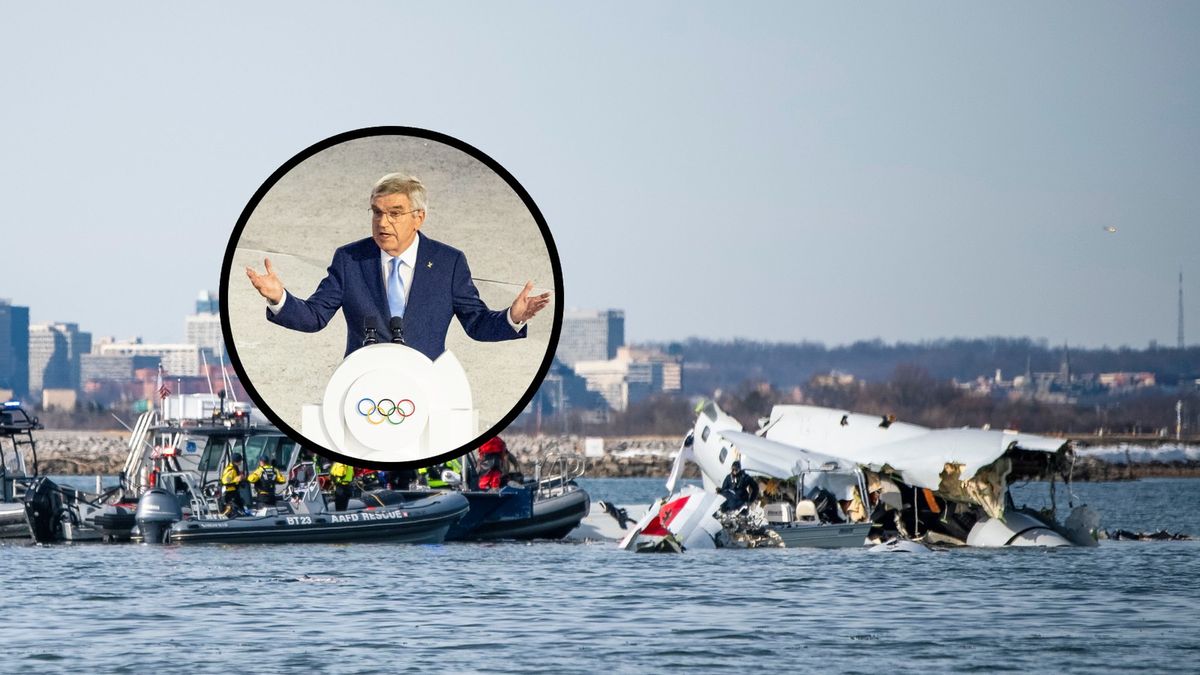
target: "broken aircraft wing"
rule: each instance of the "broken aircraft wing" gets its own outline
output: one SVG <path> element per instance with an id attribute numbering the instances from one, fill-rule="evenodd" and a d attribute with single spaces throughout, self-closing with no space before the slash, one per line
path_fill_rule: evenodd
<path id="1" fill-rule="evenodd" d="M 907 484 L 939 491 L 942 484 L 942 475 L 948 465 L 961 465 L 958 477 L 962 480 L 973 479 L 980 470 L 994 463 L 1012 449 L 1017 448 L 1028 451 L 1038 451 L 1054 454 L 1067 445 L 1065 440 L 1008 432 L 972 429 L 936 429 L 927 433 L 876 446 L 840 450 L 836 454 L 876 472 L 887 472 L 895 474 Z"/>
<path id="2" fill-rule="evenodd" d="M 854 461 L 811 451 L 742 431 L 728 429 L 715 432 L 729 442 L 738 453 L 744 469 L 751 473 L 785 479 L 804 473 L 821 471 L 844 472 L 854 472 L 857 468 Z"/>

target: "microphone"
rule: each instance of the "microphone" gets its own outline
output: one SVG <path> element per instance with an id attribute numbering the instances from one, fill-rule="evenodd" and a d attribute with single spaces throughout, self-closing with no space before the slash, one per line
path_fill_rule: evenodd
<path id="1" fill-rule="evenodd" d="M 372 317 L 369 316 L 364 319 L 364 339 L 362 343 L 363 346 L 367 346 L 379 343 L 379 341 L 374 321 Z"/>
<path id="2" fill-rule="evenodd" d="M 389 327 L 392 333 L 392 343 L 401 344 L 405 344 L 403 333 L 403 322 L 401 317 L 397 316 L 391 316 L 389 323 Z"/>

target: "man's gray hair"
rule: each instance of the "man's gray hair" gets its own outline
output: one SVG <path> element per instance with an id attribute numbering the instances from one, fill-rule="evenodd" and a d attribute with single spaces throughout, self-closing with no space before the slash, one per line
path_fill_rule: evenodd
<path id="1" fill-rule="evenodd" d="M 374 186 L 371 193 L 372 202 L 378 197 L 396 194 L 408 196 L 411 209 L 425 211 L 427 204 L 425 187 L 418 178 L 404 173 L 391 173 L 380 178 Z"/>

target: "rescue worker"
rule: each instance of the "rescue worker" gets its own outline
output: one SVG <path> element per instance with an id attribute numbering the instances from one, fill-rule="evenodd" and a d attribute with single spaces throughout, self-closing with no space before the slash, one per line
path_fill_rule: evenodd
<path id="1" fill-rule="evenodd" d="M 461 459 L 455 458 L 443 464 L 430 467 L 423 467 L 418 470 L 418 474 L 425 479 L 426 484 L 429 488 L 438 489 L 449 487 L 450 485 L 444 478 L 443 472 L 447 470 L 451 471 L 461 477 L 462 473 Z"/>
<path id="2" fill-rule="evenodd" d="M 493 490 L 499 490 L 502 486 L 502 478 L 503 474 L 499 467 L 500 462 L 498 455 L 492 454 L 481 455 L 479 462 L 480 467 L 484 472 L 480 477 L 478 483 L 478 489 L 482 491 Z"/>
<path id="3" fill-rule="evenodd" d="M 379 478 L 377 470 L 372 469 L 357 469 L 355 473 L 360 486 L 365 490 L 374 489 L 382 485 Z"/>
<path id="4" fill-rule="evenodd" d="M 354 478 L 354 469 L 352 466 L 339 462 L 335 462 L 330 466 L 329 474 L 334 484 L 335 511 L 341 511 L 346 510 L 351 494 L 351 488 Z"/>
<path id="5" fill-rule="evenodd" d="M 731 465 L 731 473 L 724 479 L 719 493 L 725 497 L 725 501 L 721 507 L 721 511 L 731 511 L 736 510 L 758 499 L 759 493 L 757 482 L 742 470 L 740 461 L 735 460 Z"/>
<path id="6" fill-rule="evenodd" d="M 493 437 L 480 446 L 478 462 L 479 470 L 483 473 L 479 477 L 477 482 L 479 490 L 499 489 L 502 485 L 502 480 L 505 473 L 505 466 L 506 460 L 515 463 L 508 451 L 506 443 L 500 437 Z"/>
<path id="7" fill-rule="evenodd" d="M 403 490 L 408 490 L 417 480 L 418 475 L 415 469 L 404 469 L 402 470 L 394 471 L 388 473 L 388 489 Z"/>
<path id="8" fill-rule="evenodd" d="M 220 480 L 223 490 L 222 498 L 223 506 L 222 515 L 226 517 L 233 517 L 244 514 L 245 504 L 239 489 L 245 478 L 241 473 L 240 466 L 243 458 L 241 454 L 234 453 L 221 473 Z"/>
<path id="9" fill-rule="evenodd" d="M 275 468 L 269 456 L 263 455 L 259 461 L 259 466 L 248 476 L 247 481 L 256 488 L 256 503 L 261 506 L 275 506 L 277 502 L 276 487 L 287 482 L 287 478 L 284 473 Z"/>

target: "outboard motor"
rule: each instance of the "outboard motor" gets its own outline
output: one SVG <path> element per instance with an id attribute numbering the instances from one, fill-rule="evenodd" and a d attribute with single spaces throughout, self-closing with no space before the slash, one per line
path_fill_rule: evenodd
<path id="1" fill-rule="evenodd" d="M 134 516 L 145 543 L 154 544 L 168 543 L 171 525 L 182 520 L 182 511 L 175 495 L 162 488 L 157 487 L 148 491 L 139 499 Z"/>
<path id="2" fill-rule="evenodd" d="M 64 513 L 64 500 L 58 486 L 46 476 L 41 476 L 27 489 L 23 499 L 26 518 L 34 541 L 38 543 L 52 543 L 62 539 L 62 527 L 61 520 Z"/>

